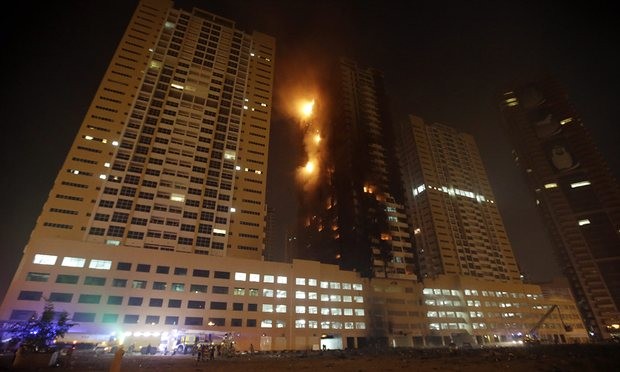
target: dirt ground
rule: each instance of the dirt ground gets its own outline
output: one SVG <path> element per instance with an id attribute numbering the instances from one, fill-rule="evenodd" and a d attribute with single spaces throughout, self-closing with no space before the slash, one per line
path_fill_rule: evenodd
<path id="1" fill-rule="evenodd" d="M 541 346 L 522 348 L 493 348 L 458 351 L 454 352 L 444 349 L 394 349 L 379 351 L 363 350 L 347 351 L 269 353 L 256 355 L 243 355 L 230 358 L 198 362 L 190 355 L 149 355 L 127 354 L 122 359 L 121 370 L 125 372 L 142 371 L 156 372 L 161 371 L 190 372 L 214 371 L 229 372 L 241 372 L 266 371 L 270 372 L 293 371 L 307 371 L 311 372 L 335 370 L 341 372 L 404 371 L 429 372 L 446 371 L 481 372 L 509 371 L 588 372 L 620 371 L 620 345 L 610 344 L 608 345 L 573 345 Z M 90 351 L 75 351 L 69 364 L 65 366 L 13 369 L 9 366 L 13 355 L 3 355 L 1 359 L 0 370 L 43 371 L 108 371 L 115 355 L 109 354 L 98 355 Z"/>

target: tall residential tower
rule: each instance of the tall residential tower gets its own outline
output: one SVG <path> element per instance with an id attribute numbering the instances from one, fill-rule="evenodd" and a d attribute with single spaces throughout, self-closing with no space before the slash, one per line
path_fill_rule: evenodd
<path id="1" fill-rule="evenodd" d="M 312 202 L 299 206 L 304 218 L 304 233 L 299 236 L 302 243 L 299 247 L 300 256 L 340 265 L 342 269 L 355 270 L 367 277 L 386 277 L 406 279 L 415 279 L 410 227 L 405 213 L 402 180 L 396 156 L 394 132 L 384 87 L 382 73 L 374 69 L 362 67 L 350 60 L 340 59 L 334 66 L 328 85 L 329 97 L 325 103 L 327 153 L 325 171 L 313 196 L 305 196 Z"/>
<path id="2" fill-rule="evenodd" d="M 564 89 L 554 79 L 546 79 L 520 86 L 502 94 L 500 105 L 506 130 L 513 143 L 515 161 L 520 168 L 544 221 L 561 266 L 570 283 L 584 320 L 592 336 L 607 338 L 614 325 L 620 325 L 620 188 L 595 145 L 586 127 L 568 98 Z"/>
<path id="3" fill-rule="evenodd" d="M 264 248 L 267 167 L 275 51 L 275 39 L 259 32 L 249 34 L 236 28 L 235 22 L 199 9 L 188 11 L 174 8 L 173 2 L 161 0 L 143 0 L 138 5 L 104 75 L 41 212 L 1 308 L 0 320 L 24 320 L 43 308 L 39 300 L 48 299 L 74 314 L 73 320 L 83 325 L 109 323 L 133 313 L 129 323 L 145 323 L 144 315 L 116 305 L 140 306 L 142 299 L 123 301 L 125 287 L 137 289 L 177 288 L 156 301 L 161 305 L 171 294 L 179 304 L 189 295 L 190 284 L 148 281 L 149 274 L 204 275 L 209 271 L 191 267 L 207 261 L 211 255 L 262 260 Z M 117 270 L 136 272 L 131 276 L 119 275 Z"/>
<path id="4" fill-rule="evenodd" d="M 474 138 L 451 127 L 441 124 L 426 125 L 420 117 L 410 116 L 403 129 L 401 150 L 406 189 L 410 210 L 414 222 L 416 246 L 421 277 L 433 277 L 440 274 L 469 276 L 496 281 L 520 281 L 520 273 L 497 206 Z"/>

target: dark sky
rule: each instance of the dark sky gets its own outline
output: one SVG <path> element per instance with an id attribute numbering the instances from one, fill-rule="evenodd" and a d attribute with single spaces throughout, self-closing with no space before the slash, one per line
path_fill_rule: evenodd
<path id="1" fill-rule="evenodd" d="M 388 93 L 394 106 L 394 120 L 404 120 L 410 112 L 430 122 L 441 122 L 475 135 L 502 215 L 522 271 L 535 280 L 547 280 L 559 272 L 533 204 L 511 158 L 510 147 L 501 129 L 495 94 L 514 81 L 523 81 L 542 72 L 550 72 L 566 86 L 570 97 L 616 176 L 620 173 L 619 139 L 613 120 L 619 117 L 620 61 L 617 51 L 620 39 L 610 2 L 595 1 L 570 3 L 553 1 L 326 1 L 257 1 L 214 0 L 210 1 L 178 1 L 176 6 L 189 10 L 193 5 L 234 20 L 245 31 L 259 30 L 277 38 L 276 85 L 270 154 L 268 202 L 276 208 L 277 232 L 282 235 L 295 214 L 293 174 L 296 164 L 290 138 L 296 138 L 296 126 L 279 109 L 287 98 L 277 93 L 290 84 L 313 84 L 329 56 L 346 55 L 385 72 Z M 22 2 L 1 26 L 2 64 L 1 118 L 2 122 L 2 156 L 0 246 L 0 297 L 4 292 L 18 264 L 32 228 L 102 76 L 137 2 L 111 0 L 107 1 L 72 1 Z"/>

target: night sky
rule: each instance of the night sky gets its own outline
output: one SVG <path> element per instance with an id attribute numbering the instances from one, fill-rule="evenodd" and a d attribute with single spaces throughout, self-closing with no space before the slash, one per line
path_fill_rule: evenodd
<path id="1" fill-rule="evenodd" d="M 496 95 L 512 83 L 526 81 L 542 72 L 550 72 L 562 83 L 617 178 L 620 173 L 619 131 L 612 126 L 614 117 L 619 117 L 620 59 L 617 49 L 620 39 L 610 2 L 578 2 L 574 5 L 552 1 L 453 1 L 257 1 L 176 1 L 176 6 L 188 10 L 195 6 L 236 21 L 239 28 L 250 33 L 254 29 L 274 36 L 277 41 L 276 70 L 268 185 L 268 203 L 275 207 L 279 250 L 284 242 L 284 232 L 296 213 L 294 174 L 297 163 L 292 142 L 298 128 L 282 110 L 287 97 L 279 93 L 290 85 L 315 85 L 329 58 L 344 55 L 384 72 L 395 120 L 402 121 L 410 113 L 420 116 L 428 123 L 440 122 L 472 134 L 476 139 L 521 270 L 533 280 L 548 280 L 559 273 L 535 207 L 511 158 L 511 148 L 502 130 Z M 109 61 L 138 1 L 71 1 L 21 2 L 1 25 L 2 56 L 2 156 L 0 246 L 0 297 L 4 295 L 21 257 L 21 253 Z"/>

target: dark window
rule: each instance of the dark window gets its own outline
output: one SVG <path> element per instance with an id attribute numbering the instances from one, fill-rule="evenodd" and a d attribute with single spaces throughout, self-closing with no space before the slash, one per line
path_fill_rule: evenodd
<path id="1" fill-rule="evenodd" d="M 256 327 L 257 322 L 256 319 L 247 319 L 246 322 L 246 326 L 249 327 Z"/>
<path id="2" fill-rule="evenodd" d="M 179 299 L 169 299 L 168 302 L 168 307 L 171 308 L 180 308 L 181 306 L 181 300 Z"/>
<path id="3" fill-rule="evenodd" d="M 184 268 L 176 267 L 174 271 L 174 275 L 187 275 L 187 268 Z"/>
<path id="4" fill-rule="evenodd" d="M 112 305 L 120 305 L 122 304 L 123 298 L 122 296 L 108 296 L 107 304 Z"/>
<path id="5" fill-rule="evenodd" d="M 138 272 L 150 272 L 151 265 L 147 264 L 138 264 L 136 270 Z"/>
<path id="6" fill-rule="evenodd" d="M 149 306 L 152 307 L 162 307 L 163 305 L 163 299 L 159 298 L 151 298 L 149 301 Z"/>
<path id="7" fill-rule="evenodd" d="M 165 320 L 165 324 L 168 325 L 178 325 L 179 319 L 179 317 L 177 316 L 166 316 Z"/>
<path id="8" fill-rule="evenodd" d="M 238 318 L 232 318 L 231 321 L 231 326 L 234 327 L 241 327 L 242 325 L 242 319 Z"/>
<path id="9" fill-rule="evenodd" d="M 143 302 L 143 298 L 141 297 L 129 297 L 128 304 L 130 306 L 141 306 Z"/>
<path id="10" fill-rule="evenodd" d="M 42 292 L 40 291 L 21 291 L 18 297 L 18 300 L 38 301 L 40 300 L 42 296 Z"/>
<path id="11" fill-rule="evenodd" d="M 112 282 L 112 287 L 122 287 L 122 288 L 126 287 L 127 283 L 127 279 L 122 279 L 114 278 Z"/>
<path id="12" fill-rule="evenodd" d="M 190 287 L 190 292 L 193 293 L 207 293 L 208 286 L 206 285 L 191 284 Z"/>
<path id="13" fill-rule="evenodd" d="M 127 262 L 118 262 L 117 266 L 117 270 L 130 271 L 131 269 L 132 264 Z"/>
<path id="14" fill-rule="evenodd" d="M 162 282 L 157 281 L 153 282 L 153 289 L 156 290 L 165 290 L 167 285 L 166 282 Z"/>
<path id="15" fill-rule="evenodd" d="M 72 301 L 73 294 L 71 293 L 62 293 L 52 292 L 49 297 L 49 301 L 54 302 L 63 302 L 68 303 Z"/>
<path id="16" fill-rule="evenodd" d="M 156 271 L 157 273 L 162 274 L 167 274 L 169 273 L 170 267 L 168 266 L 157 266 Z"/>
<path id="17" fill-rule="evenodd" d="M 233 303 L 233 311 L 243 311 L 243 303 Z"/>
<path id="18" fill-rule="evenodd" d="M 99 304 L 101 297 L 101 295 L 86 294 L 82 294 L 79 296 L 78 303 L 96 304 Z"/>
<path id="19" fill-rule="evenodd" d="M 250 303 L 249 305 L 248 303 L 248 311 L 257 311 L 257 304 Z"/>
<path id="20" fill-rule="evenodd" d="M 227 304 L 226 302 L 222 302 L 212 301 L 210 304 L 210 309 L 215 310 L 226 310 L 227 308 Z"/>
<path id="21" fill-rule="evenodd" d="M 220 286 L 213 286 L 212 289 L 212 293 L 217 294 L 228 294 L 229 290 L 228 287 Z"/>
<path id="22" fill-rule="evenodd" d="M 106 281 L 106 278 L 104 277 L 94 277 L 86 276 L 84 282 L 85 285 L 89 285 L 104 286 Z"/>
<path id="23" fill-rule="evenodd" d="M 148 315 L 147 314 L 145 323 L 148 324 L 154 325 L 155 324 L 159 324 L 159 321 L 160 317 L 158 316 L 152 315 Z"/>
<path id="24" fill-rule="evenodd" d="M 204 309 L 206 304 L 205 301 L 201 301 L 189 300 L 188 303 L 187 307 L 191 309 Z"/>
<path id="25" fill-rule="evenodd" d="M 32 310 L 12 310 L 10 317 L 10 320 L 14 320 L 23 321 L 31 319 L 32 317 L 36 315 L 36 312 Z"/>
<path id="26" fill-rule="evenodd" d="M 91 313 L 75 312 L 73 315 L 72 321 L 77 322 L 94 322 L 95 320 L 95 313 Z"/>
<path id="27" fill-rule="evenodd" d="M 146 289 L 147 283 L 146 281 L 142 280 L 133 280 L 132 284 L 132 288 L 137 289 Z"/>
<path id="28" fill-rule="evenodd" d="M 209 270 L 198 269 L 194 269 L 193 272 L 193 276 L 198 277 L 209 277 Z"/>
<path id="29" fill-rule="evenodd" d="M 73 275 L 59 274 L 56 279 L 56 283 L 71 284 L 77 284 L 78 280 L 79 280 L 79 276 L 75 275 Z"/>
<path id="30" fill-rule="evenodd" d="M 190 325 L 199 326 L 203 325 L 203 318 L 201 317 L 187 317 L 186 316 L 184 325 Z"/>
<path id="31" fill-rule="evenodd" d="M 133 315 L 127 314 L 126 316 L 125 314 L 124 320 L 123 322 L 127 324 L 136 324 L 138 323 L 139 315 Z"/>
<path id="32" fill-rule="evenodd" d="M 214 278 L 226 279 L 230 279 L 230 272 L 215 271 L 214 274 Z"/>

